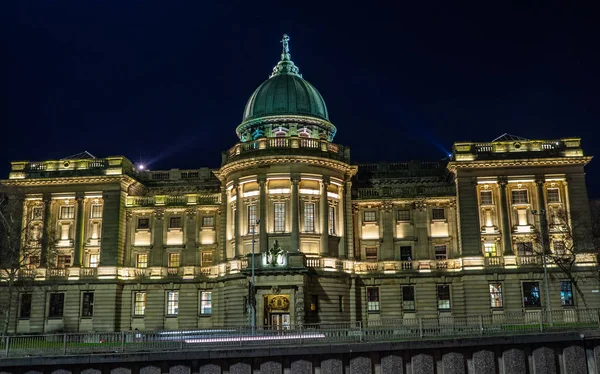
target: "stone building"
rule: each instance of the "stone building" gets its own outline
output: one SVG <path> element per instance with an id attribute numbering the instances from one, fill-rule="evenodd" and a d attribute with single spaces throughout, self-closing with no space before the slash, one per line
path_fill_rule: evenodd
<path id="1" fill-rule="evenodd" d="M 579 139 L 529 140 L 505 134 L 491 142 L 456 142 L 450 160 L 352 165 L 348 147 L 333 143 L 336 132 L 322 97 L 293 64 L 284 36 L 282 56 L 269 79 L 259 86 L 249 99 L 236 132 L 240 141 L 223 154 L 220 169 L 146 171 L 137 168 L 123 156 L 96 158 L 87 152 L 60 160 L 13 162 L 9 178 L 1 184 L 23 193 L 23 253 L 27 253 L 10 310 L 9 330 L 21 333 L 68 331 L 162 330 L 249 325 L 255 304 L 257 326 L 270 326 L 479 315 L 501 316 L 514 312 L 537 312 L 547 305 L 543 262 L 547 262 L 550 306 L 554 310 L 600 306 L 596 273 L 597 268 L 583 168 L 592 158 L 583 154 Z M 567 272 L 556 255 L 573 260 Z M 255 287 L 250 284 L 254 251 Z M 542 245 L 553 255 L 540 256 Z M 6 298 L 7 281 L 0 290 Z"/>

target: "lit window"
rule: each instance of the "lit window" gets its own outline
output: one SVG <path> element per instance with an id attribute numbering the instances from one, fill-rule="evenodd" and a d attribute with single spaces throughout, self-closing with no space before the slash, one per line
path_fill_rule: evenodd
<path id="1" fill-rule="evenodd" d="M 93 268 L 98 267 L 100 255 L 98 254 L 90 254 L 89 259 L 89 267 Z"/>
<path id="2" fill-rule="evenodd" d="M 214 227 L 214 216 L 205 216 L 203 217 L 202 218 L 202 227 Z"/>
<path id="3" fill-rule="evenodd" d="M 177 291 L 171 291 L 167 292 L 167 315 L 172 316 L 174 316 L 178 314 L 179 292 Z"/>
<path id="4" fill-rule="evenodd" d="M 64 311 L 64 299 L 65 293 L 51 293 L 49 301 L 48 318 L 58 318 L 63 317 Z"/>
<path id="5" fill-rule="evenodd" d="M 315 313 L 318 312 L 318 295 L 311 295 L 310 311 Z"/>
<path id="6" fill-rule="evenodd" d="M 447 249 L 446 245 L 435 245 L 434 249 L 435 253 L 435 259 L 438 260 L 446 260 L 448 256 L 447 255 Z"/>
<path id="7" fill-rule="evenodd" d="M 450 285 L 444 284 L 438 284 L 437 287 L 437 297 L 438 309 L 441 310 L 449 310 L 451 306 L 450 299 Z"/>
<path id="8" fill-rule="evenodd" d="M 372 210 L 370 211 L 365 211 L 363 214 L 363 221 L 366 222 L 375 222 L 376 220 L 376 211 L 372 211 Z"/>
<path id="9" fill-rule="evenodd" d="M 550 203 L 560 203 L 560 198 L 559 189 L 557 188 L 548 188 L 547 191 L 547 202 Z"/>
<path id="10" fill-rule="evenodd" d="M 68 206 L 61 206 L 60 209 L 60 219 L 74 219 L 75 211 L 75 207 L 72 205 Z"/>
<path id="11" fill-rule="evenodd" d="M 528 194 L 527 190 L 521 189 L 519 190 L 512 190 L 512 203 L 515 204 L 527 204 L 528 202 Z"/>
<path id="12" fill-rule="evenodd" d="M 314 219 L 314 214 L 315 204 L 313 203 L 305 203 L 304 206 L 304 228 L 305 232 L 314 232 L 315 230 Z"/>
<path id="13" fill-rule="evenodd" d="M 251 205 L 247 207 L 248 219 L 248 233 L 250 234 L 255 233 L 257 217 L 256 214 L 256 205 Z"/>
<path id="14" fill-rule="evenodd" d="M 376 287 L 368 287 L 366 291 L 367 291 L 367 311 L 370 313 L 379 313 L 380 309 L 379 293 L 379 289 Z"/>
<path id="15" fill-rule="evenodd" d="M 138 218 L 137 223 L 137 229 L 144 230 L 145 230 L 150 228 L 150 222 L 149 218 Z"/>
<path id="16" fill-rule="evenodd" d="M 398 210 L 397 213 L 397 221 L 404 222 L 410 221 L 410 210 Z"/>
<path id="17" fill-rule="evenodd" d="M 502 308 L 503 306 L 502 289 L 502 284 L 500 283 L 490 283 L 489 285 L 490 299 L 490 304 L 491 308 Z"/>
<path id="18" fill-rule="evenodd" d="M 58 256 L 57 257 L 57 268 L 69 268 L 71 265 L 71 256 L 69 255 L 60 255 Z"/>
<path id="19" fill-rule="evenodd" d="M 169 222 L 169 228 L 172 229 L 181 229 L 182 227 L 182 218 L 180 217 L 170 217 Z"/>
<path id="20" fill-rule="evenodd" d="M 445 212 L 443 208 L 433 208 L 432 211 L 432 220 L 444 220 L 445 218 Z"/>
<path id="21" fill-rule="evenodd" d="M 84 292 L 82 296 L 82 309 L 81 316 L 84 317 L 89 317 L 93 316 L 94 297 L 94 293 L 92 292 Z"/>
<path id="22" fill-rule="evenodd" d="M 146 292 L 135 292 L 134 295 L 134 316 L 142 316 L 145 314 L 146 300 Z"/>
<path id="23" fill-rule="evenodd" d="M 23 319 L 27 319 L 31 317 L 31 316 L 32 294 L 28 293 L 24 293 L 26 294 L 21 294 L 20 300 L 19 311 L 19 318 Z"/>
<path id="24" fill-rule="evenodd" d="M 415 309 L 415 291 L 414 286 L 407 285 L 401 287 L 402 295 L 402 307 L 404 311 L 414 311 Z"/>
<path id="25" fill-rule="evenodd" d="M 334 235 L 335 233 L 335 207 L 331 206 L 329 208 L 329 233 L 330 235 Z"/>
<path id="26" fill-rule="evenodd" d="M 169 253 L 168 260 L 168 267 L 179 267 L 180 265 L 180 255 L 181 254 L 177 253 L 172 252 L 174 253 Z"/>
<path id="27" fill-rule="evenodd" d="M 136 259 L 137 257 L 136 266 L 136 267 L 141 268 L 147 268 L 148 264 L 148 254 L 144 253 L 139 253 L 141 254 L 137 254 Z"/>
<path id="28" fill-rule="evenodd" d="M 368 261 L 374 261 L 374 262 L 378 261 L 378 254 L 377 247 L 366 247 L 365 250 L 365 260 Z"/>
<path id="29" fill-rule="evenodd" d="M 561 305 L 564 306 L 574 306 L 574 301 L 573 296 L 572 285 L 570 281 L 561 281 L 560 283 L 560 287 Z"/>
<path id="30" fill-rule="evenodd" d="M 100 204 L 93 204 L 91 207 L 91 214 L 90 218 L 94 219 L 98 219 L 102 217 L 102 207 L 104 207 Z"/>
<path id="31" fill-rule="evenodd" d="M 517 255 L 520 256 L 532 256 L 534 255 L 533 250 L 533 243 L 531 242 L 518 242 L 517 245 Z"/>
<path id="32" fill-rule="evenodd" d="M 210 291 L 201 291 L 200 294 L 200 314 L 203 315 L 211 315 L 212 313 L 212 292 Z"/>
<path id="33" fill-rule="evenodd" d="M 541 307 L 540 291 L 538 282 L 523 282 L 522 286 L 523 288 L 523 304 L 525 308 L 532 307 Z"/>
<path id="34" fill-rule="evenodd" d="M 484 190 L 483 189 L 480 193 L 481 206 L 482 205 L 493 205 L 493 202 L 492 191 Z"/>
<path id="35" fill-rule="evenodd" d="M 497 255 L 496 243 L 485 242 L 484 245 L 484 256 L 487 257 L 496 257 Z"/>
<path id="36" fill-rule="evenodd" d="M 202 266 L 205 266 L 210 265 L 213 263 L 214 253 L 213 251 L 203 251 L 201 255 L 201 262 Z"/>
<path id="37" fill-rule="evenodd" d="M 274 203 L 274 231 L 277 232 L 284 232 L 285 230 L 285 203 Z"/>

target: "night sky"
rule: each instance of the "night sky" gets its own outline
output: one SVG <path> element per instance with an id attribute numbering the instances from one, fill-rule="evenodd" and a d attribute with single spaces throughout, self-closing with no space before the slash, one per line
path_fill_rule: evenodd
<path id="1" fill-rule="evenodd" d="M 282 33 L 289 33 L 292 58 L 305 78 L 321 92 L 328 106 L 331 121 L 339 128 L 334 142 L 350 146 L 354 162 L 443 159 L 457 140 L 488 141 L 506 132 L 529 138 L 583 137 L 585 153 L 599 156 L 600 25 L 597 8 L 548 0 L 510 6 L 507 2 L 413 1 L 394 6 L 378 1 L 359 2 L 360 7 L 349 7 L 350 3 L 281 1 L 276 3 L 245 1 L 39 1 L 3 2 L 0 6 L 5 77 L 0 162 L 1 179 L 8 175 L 10 161 L 56 159 L 86 150 L 97 156 L 124 155 L 136 162 L 145 162 L 152 169 L 219 167 L 220 153 L 236 143 L 235 127 L 241 122 L 244 105 L 257 86 L 265 80 L 280 57 Z M 587 168 L 590 196 L 600 197 L 600 156 Z"/>

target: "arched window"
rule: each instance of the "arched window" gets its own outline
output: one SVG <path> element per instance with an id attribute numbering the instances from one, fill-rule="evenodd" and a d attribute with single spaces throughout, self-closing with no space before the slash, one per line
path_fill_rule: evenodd
<path id="1" fill-rule="evenodd" d="M 275 137 L 286 137 L 287 135 L 287 129 L 284 128 L 280 126 L 275 130 L 274 136 L 275 134 Z"/>
<path id="2" fill-rule="evenodd" d="M 299 137 L 304 138 L 310 138 L 310 134 L 309 130 L 305 127 L 301 129 L 300 128 L 299 134 L 298 132 Z"/>

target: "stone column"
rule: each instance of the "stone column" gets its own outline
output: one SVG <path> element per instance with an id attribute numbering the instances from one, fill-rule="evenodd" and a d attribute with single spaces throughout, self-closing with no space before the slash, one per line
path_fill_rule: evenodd
<path id="1" fill-rule="evenodd" d="M 236 209 L 235 208 L 234 226 L 235 248 L 235 257 L 238 258 L 243 255 L 243 244 L 241 238 L 241 222 L 242 196 L 242 188 L 240 184 L 236 181 L 234 184 L 234 188 L 236 192 L 236 199 L 235 203 Z"/>
<path id="2" fill-rule="evenodd" d="M 217 262 L 222 262 L 227 260 L 227 233 L 229 228 L 227 224 L 227 218 L 230 214 L 229 207 L 227 190 L 225 184 L 221 184 L 221 205 L 220 210 L 218 213 L 218 227 L 216 227 L 219 237 L 218 248 L 220 248 L 220 252 L 217 248 Z"/>
<path id="3" fill-rule="evenodd" d="M 328 209 L 327 192 L 328 186 L 330 182 L 329 178 L 324 177 L 321 183 L 320 204 L 320 220 L 321 226 L 320 249 L 320 256 L 328 256 L 329 254 L 328 241 L 329 243 L 328 220 Z"/>
<path id="4" fill-rule="evenodd" d="M 513 255 L 513 249 L 511 235 L 511 228 L 509 219 L 510 213 L 508 204 L 506 188 L 507 188 L 507 178 L 505 177 L 498 178 L 498 182 L 500 193 L 500 207 L 501 225 L 503 245 L 503 255 Z"/>
<path id="5" fill-rule="evenodd" d="M 83 196 L 77 196 L 76 199 L 77 203 L 76 230 L 75 228 L 74 252 L 73 267 L 80 267 L 82 264 L 82 258 L 84 243 L 85 243 L 84 236 L 84 228 L 85 214 L 84 210 L 85 206 Z"/>
<path id="6" fill-rule="evenodd" d="M 46 194 L 43 196 L 44 208 L 44 216 L 43 227 L 42 246 L 40 264 L 41 267 L 47 267 L 48 255 L 50 251 L 50 245 L 54 240 L 52 226 L 52 200 L 50 194 Z"/>
<path id="7" fill-rule="evenodd" d="M 291 178 L 291 244 L 290 251 L 292 252 L 299 251 L 300 244 L 299 233 L 299 199 L 298 190 L 300 179 L 299 175 L 292 175 Z"/>
<path id="8" fill-rule="evenodd" d="M 547 213 L 545 204 L 544 191 L 544 187 L 545 179 L 543 175 L 539 175 L 535 178 L 537 201 L 536 205 L 539 231 L 544 245 L 543 251 L 546 251 L 550 246 L 547 227 Z"/>
<path id="9" fill-rule="evenodd" d="M 345 249 L 345 256 L 349 259 L 354 259 L 354 241 L 353 218 L 353 213 L 351 197 L 351 186 L 352 184 L 350 180 L 349 180 L 344 183 L 344 208 L 341 216 L 343 220 L 344 229 Z"/>
<path id="10" fill-rule="evenodd" d="M 186 210 L 186 222 L 184 230 L 185 230 L 185 245 L 184 254 L 182 260 L 182 265 L 187 266 L 193 266 L 199 263 L 197 260 L 196 235 L 198 230 L 196 225 L 197 219 L 197 210 L 194 208 L 190 208 Z"/>
<path id="11" fill-rule="evenodd" d="M 267 209 L 268 203 L 267 199 L 266 186 L 267 183 L 265 175 L 258 177 L 257 181 L 259 185 L 259 217 L 260 221 L 259 228 L 259 247 L 261 253 L 266 253 L 268 250 L 267 218 Z"/>
<path id="12" fill-rule="evenodd" d="M 152 227 L 151 227 L 153 235 L 152 247 L 150 257 L 150 266 L 155 267 L 159 267 L 164 266 L 163 256 L 164 254 L 163 248 L 164 250 L 164 209 L 160 208 L 156 208 L 154 211 L 154 215 Z"/>

